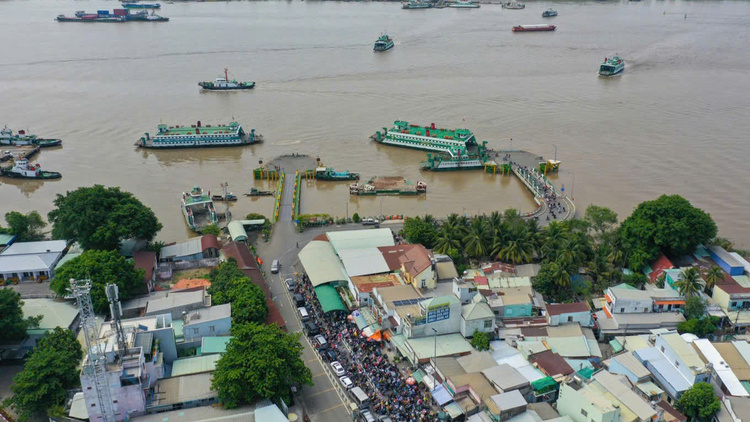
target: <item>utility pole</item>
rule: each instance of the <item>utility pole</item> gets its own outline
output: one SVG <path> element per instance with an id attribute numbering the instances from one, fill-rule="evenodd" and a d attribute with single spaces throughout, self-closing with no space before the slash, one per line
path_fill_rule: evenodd
<path id="1" fill-rule="evenodd" d="M 231 221 L 231 213 L 229 209 L 229 201 L 230 203 L 228 196 L 228 182 L 225 182 L 221 184 L 222 190 L 222 194 L 224 199 L 225 205 L 225 217 L 227 224 Z"/>

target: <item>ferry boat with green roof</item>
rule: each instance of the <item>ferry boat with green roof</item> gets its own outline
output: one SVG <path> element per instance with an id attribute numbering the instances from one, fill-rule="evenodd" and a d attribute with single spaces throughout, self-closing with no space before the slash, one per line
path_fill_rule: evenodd
<path id="1" fill-rule="evenodd" d="M 255 129 L 251 129 L 250 133 L 246 134 L 240 124 L 234 121 L 228 124 L 210 125 L 203 126 L 199 120 L 196 125 L 186 126 L 169 126 L 165 124 L 160 124 L 156 135 L 152 137 L 147 132 L 135 145 L 144 148 L 174 148 L 230 146 L 254 144 L 262 141 L 262 136 L 255 133 Z"/>
<path id="2" fill-rule="evenodd" d="M 190 229 L 194 231 L 199 232 L 209 225 L 218 223 L 218 218 L 210 192 L 207 195 L 199 186 L 195 186 L 191 191 L 187 193 L 183 192 L 182 197 L 181 206 L 185 220 Z"/>
<path id="3" fill-rule="evenodd" d="M 477 147 L 476 152 L 471 153 L 465 148 L 461 148 L 454 150 L 449 154 L 441 153 L 434 156 L 431 154 L 427 154 L 427 160 L 421 163 L 422 170 L 435 171 L 465 170 L 482 169 L 487 161 L 489 161 L 489 157 L 486 151 L 486 141 Z"/>
<path id="4" fill-rule="evenodd" d="M 371 138 L 377 142 L 388 145 L 452 154 L 454 150 L 477 144 L 476 138 L 470 130 L 466 129 L 451 129 L 439 128 L 433 123 L 429 126 L 412 125 L 405 121 L 395 121 L 394 126 L 390 129 L 384 127 L 382 131 L 376 132 Z"/>
<path id="5" fill-rule="evenodd" d="M 625 62 L 618 56 L 614 56 L 610 58 L 605 58 L 604 62 L 600 66 L 598 74 L 602 76 L 612 76 L 618 74 L 624 70 Z"/>

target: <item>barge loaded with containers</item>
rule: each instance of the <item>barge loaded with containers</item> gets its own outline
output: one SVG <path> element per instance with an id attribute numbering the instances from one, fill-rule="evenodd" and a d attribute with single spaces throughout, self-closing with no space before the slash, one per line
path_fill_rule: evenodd
<path id="1" fill-rule="evenodd" d="M 144 10 L 134 13 L 130 13 L 128 9 L 114 9 L 112 13 L 107 10 L 98 10 L 96 14 L 87 13 L 84 11 L 77 11 L 73 17 L 69 17 L 64 15 L 58 15 L 56 20 L 60 22 L 93 22 L 118 23 L 136 21 L 159 22 L 164 22 L 169 21 L 169 18 L 156 15 L 152 13 L 150 14 Z"/>
<path id="2" fill-rule="evenodd" d="M 361 185 L 357 183 L 350 185 L 350 195 L 361 195 L 365 196 L 372 195 L 405 195 L 409 196 L 422 194 L 426 193 L 427 189 L 426 183 L 419 181 L 415 184 L 407 180 L 400 176 L 392 177 L 374 177 L 366 183 Z"/>
<path id="3" fill-rule="evenodd" d="M 250 133 L 246 134 L 240 124 L 234 121 L 228 124 L 210 125 L 203 126 L 199 120 L 196 125 L 186 126 L 168 126 L 164 124 L 158 125 L 158 131 L 152 138 L 148 132 L 136 142 L 136 146 L 144 148 L 185 148 L 246 145 L 262 142 L 262 135 L 256 134 L 255 129 L 251 129 Z"/>

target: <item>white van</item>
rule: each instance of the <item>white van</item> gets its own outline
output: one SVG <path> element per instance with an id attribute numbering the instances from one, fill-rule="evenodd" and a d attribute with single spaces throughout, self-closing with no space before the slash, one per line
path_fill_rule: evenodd
<path id="1" fill-rule="evenodd" d="M 298 313 L 302 321 L 304 322 L 309 320 L 309 316 L 308 312 L 305 307 L 299 307 L 298 309 Z"/>
<path id="2" fill-rule="evenodd" d="M 370 401 L 368 395 L 359 387 L 357 386 L 349 390 L 354 401 L 360 409 L 364 409 L 369 408 Z"/>
<path id="3" fill-rule="evenodd" d="M 278 259 L 274 259 L 272 263 L 271 269 L 271 273 L 275 274 L 279 272 L 280 268 L 280 264 Z"/>

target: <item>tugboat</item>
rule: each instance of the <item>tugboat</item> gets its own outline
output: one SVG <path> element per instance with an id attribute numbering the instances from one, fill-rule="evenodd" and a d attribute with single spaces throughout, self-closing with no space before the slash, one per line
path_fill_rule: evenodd
<path id="1" fill-rule="evenodd" d="M 265 191 L 259 190 L 255 188 L 251 188 L 249 192 L 245 193 L 245 196 L 252 196 L 250 197 L 259 196 L 269 196 L 274 194 L 276 192 L 270 191 Z"/>
<path id="2" fill-rule="evenodd" d="M 255 87 L 255 82 L 239 82 L 235 80 L 228 80 L 228 70 L 226 67 L 224 70 L 224 78 L 220 77 L 216 78 L 214 82 L 201 82 L 197 84 L 205 90 L 242 90 L 251 89 Z"/>
<path id="3" fill-rule="evenodd" d="M 28 159 L 18 159 L 10 169 L 2 169 L 0 175 L 15 178 L 38 179 L 57 179 L 61 178 L 61 174 L 58 172 L 46 171 L 42 171 L 39 164 L 34 165 L 29 163 Z"/>
<path id="4" fill-rule="evenodd" d="M 332 181 L 342 181 L 359 180 L 359 173 L 353 173 L 348 171 L 338 172 L 332 168 L 328 167 L 318 167 L 315 171 L 315 180 Z"/>
<path id="5" fill-rule="evenodd" d="M 478 8 L 481 6 L 480 5 L 467 0 L 459 0 L 454 3 L 451 3 L 447 5 L 448 7 L 455 8 Z"/>
<path id="6" fill-rule="evenodd" d="M 558 12 L 555 10 L 551 8 L 548 9 L 542 13 L 542 17 L 554 17 L 558 15 Z"/>
<path id="7" fill-rule="evenodd" d="M 0 132 L 0 145 L 10 145 L 14 146 L 35 145 L 43 148 L 48 147 L 60 146 L 63 142 L 59 139 L 51 139 L 39 138 L 35 135 L 27 134 L 24 130 L 20 130 L 17 134 L 13 134 L 12 130 L 7 127 L 7 124 Z"/>
<path id="8" fill-rule="evenodd" d="M 602 76 L 612 76 L 617 74 L 623 71 L 625 63 L 619 56 L 614 56 L 610 58 L 605 58 L 599 69 L 598 74 Z"/>
<path id="9" fill-rule="evenodd" d="M 194 231 L 199 232 L 207 226 L 218 222 L 218 218 L 210 194 L 205 194 L 199 186 L 195 186 L 189 193 L 183 193 L 182 197 L 181 206 L 186 222 L 190 229 Z"/>
<path id="10" fill-rule="evenodd" d="M 402 9 L 423 9 L 432 8 L 434 4 L 430 3 L 426 3 L 419 0 L 410 0 L 407 2 L 402 3 Z"/>
<path id="11" fill-rule="evenodd" d="M 374 44 L 374 51 L 385 51 L 393 48 L 394 44 L 393 39 L 388 36 L 387 34 L 383 34 L 378 38 Z"/>
<path id="12" fill-rule="evenodd" d="M 525 8 L 525 4 L 518 2 L 514 0 L 512 0 L 505 3 L 502 3 L 502 8 L 505 9 L 523 9 Z"/>

